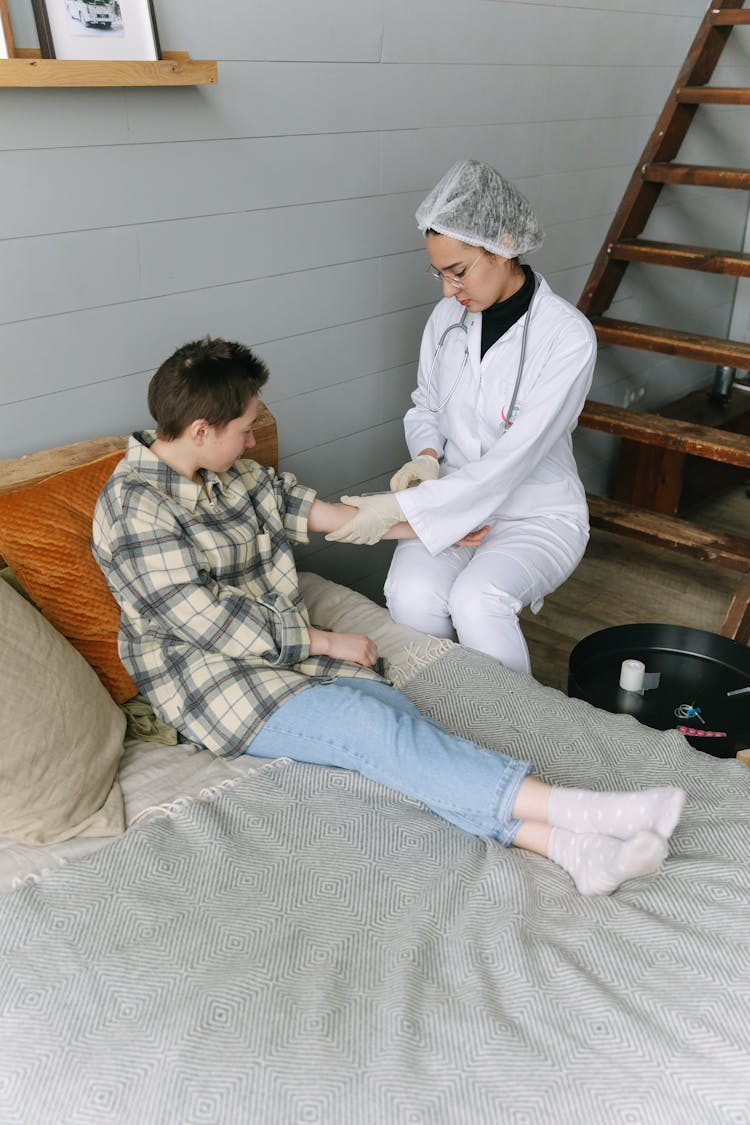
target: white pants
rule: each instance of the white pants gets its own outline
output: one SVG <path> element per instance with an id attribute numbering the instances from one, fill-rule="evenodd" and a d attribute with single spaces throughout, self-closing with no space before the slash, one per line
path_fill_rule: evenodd
<path id="1" fill-rule="evenodd" d="M 434 636 L 447 637 L 499 659 L 505 666 L 518 671 L 530 672 L 529 652 L 517 616 L 526 605 L 538 612 L 545 596 L 561 585 L 582 560 L 588 539 L 587 530 L 560 519 L 542 517 L 511 521 L 496 520 L 482 544 L 476 548 L 448 548 L 433 558 L 419 540 L 402 540 L 396 549 L 384 588 L 388 608 L 394 620 Z"/>

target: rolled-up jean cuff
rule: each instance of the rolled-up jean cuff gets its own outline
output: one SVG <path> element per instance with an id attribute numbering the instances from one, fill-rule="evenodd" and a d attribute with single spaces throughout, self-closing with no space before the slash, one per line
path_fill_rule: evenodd
<path id="1" fill-rule="evenodd" d="M 512 817 L 512 811 L 521 785 L 527 776 L 531 773 L 533 768 L 530 762 L 512 760 L 508 759 L 498 784 L 499 797 L 496 814 L 498 824 L 495 839 L 505 847 L 511 846 L 523 821 Z"/>

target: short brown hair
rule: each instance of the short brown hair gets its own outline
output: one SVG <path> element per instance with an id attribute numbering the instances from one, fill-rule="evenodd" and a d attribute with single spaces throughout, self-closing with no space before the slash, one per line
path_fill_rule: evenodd
<path id="1" fill-rule="evenodd" d="M 219 430 L 245 412 L 252 398 L 257 395 L 269 376 L 267 365 L 244 344 L 208 337 L 185 344 L 161 364 L 151 380 L 148 390 L 148 408 L 156 423 L 157 437 L 171 441 L 176 438 L 195 420 L 202 419 Z"/>

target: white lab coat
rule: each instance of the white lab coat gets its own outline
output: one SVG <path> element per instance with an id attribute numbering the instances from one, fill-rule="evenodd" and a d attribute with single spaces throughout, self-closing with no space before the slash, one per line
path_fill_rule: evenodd
<path id="1" fill-rule="evenodd" d="M 586 531 L 589 523 L 586 500 L 573 455 L 571 436 L 591 384 L 596 356 L 596 337 L 589 321 L 541 279 L 531 311 L 524 370 L 511 428 L 502 434 L 501 423 L 512 396 L 526 314 L 480 358 L 481 314 L 467 314 L 469 356 L 460 379 L 456 384 L 468 337 L 457 329 L 448 335 L 433 376 L 427 404 L 427 383 L 437 343 L 446 328 L 459 320 L 463 310 L 454 297 L 442 299 L 433 311 L 423 335 L 414 404 L 405 417 L 406 442 L 412 457 L 425 448 L 434 448 L 442 457 L 441 478 L 398 493 L 399 505 L 423 544 L 433 556 L 448 548 L 468 532 L 494 520 L 522 520 L 530 516 L 556 517 Z"/>

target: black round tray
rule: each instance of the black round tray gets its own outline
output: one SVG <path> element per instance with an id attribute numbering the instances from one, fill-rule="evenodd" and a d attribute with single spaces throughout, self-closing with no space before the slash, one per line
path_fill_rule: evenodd
<path id="1" fill-rule="evenodd" d="M 750 648 L 724 637 L 702 630 L 666 624 L 634 624 L 605 629 L 590 635 L 575 645 L 569 660 L 568 694 L 606 710 L 630 714 L 647 726 L 663 730 L 684 726 L 726 732 L 727 738 L 686 736 L 693 747 L 720 758 L 734 757 L 738 750 L 750 747 L 750 693 L 728 696 L 728 692 L 750 686 Z M 643 661 L 647 673 L 660 673 L 659 687 L 640 694 L 619 688 L 620 667 L 626 657 Z M 701 709 L 702 724 L 698 718 L 677 718 L 673 711 L 682 704 L 689 704 Z"/>

